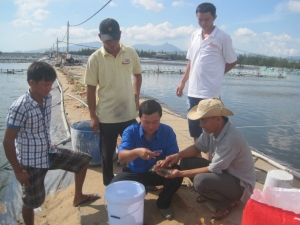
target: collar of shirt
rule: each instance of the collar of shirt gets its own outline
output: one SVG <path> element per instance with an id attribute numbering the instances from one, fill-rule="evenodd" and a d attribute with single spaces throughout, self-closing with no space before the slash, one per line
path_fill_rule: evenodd
<path id="1" fill-rule="evenodd" d="M 214 29 L 209 36 L 212 37 L 214 37 L 216 34 L 218 29 L 216 25 Z M 200 36 L 202 39 L 202 27 L 199 31 L 198 36 Z"/>
<path id="2" fill-rule="evenodd" d="M 218 137 L 216 138 L 213 136 L 214 139 L 213 140 L 217 142 L 220 142 L 221 140 L 225 135 L 231 125 L 231 122 L 228 120 L 226 124 L 224 126 Z"/>
<path id="3" fill-rule="evenodd" d="M 160 130 L 161 125 L 160 127 L 159 125 L 159 127 L 155 133 L 153 135 L 149 141 L 150 143 L 155 137 L 158 141 L 159 140 Z M 141 123 L 139 123 L 139 135 L 141 139 L 143 135 L 145 137 L 144 131 L 142 127 Z"/>
<path id="4" fill-rule="evenodd" d="M 29 100 L 30 104 L 34 107 L 39 107 L 39 105 L 32 97 L 29 90 L 26 92 L 26 95 Z M 49 96 L 43 97 L 43 107 L 47 106 L 46 105 L 46 102 L 49 97 L 50 97 L 50 93 L 47 95 Z"/>
<path id="5" fill-rule="evenodd" d="M 106 56 L 104 55 L 109 55 L 110 53 L 109 54 L 103 46 L 102 46 L 100 50 L 103 55 Z M 121 42 L 119 43 L 120 45 L 120 49 L 119 53 L 125 52 L 126 51 L 123 44 Z"/>
<path id="6" fill-rule="evenodd" d="M 31 96 L 29 89 L 26 93 L 26 97 L 27 97 L 30 103 L 33 107 L 38 107 L 39 105 Z"/>

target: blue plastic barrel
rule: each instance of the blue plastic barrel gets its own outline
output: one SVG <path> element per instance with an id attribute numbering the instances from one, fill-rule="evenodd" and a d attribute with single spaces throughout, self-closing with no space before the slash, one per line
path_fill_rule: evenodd
<path id="1" fill-rule="evenodd" d="M 99 147 L 100 141 L 99 135 L 95 135 L 90 127 L 90 120 L 84 120 L 86 121 L 81 121 L 73 123 L 70 127 L 71 127 L 71 134 L 72 146 L 75 151 L 79 151 L 84 152 L 89 154 L 93 157 L 92 158 L 89 165 L 92 166 L 100 166 L 101 164 L 101 160 Z"/>

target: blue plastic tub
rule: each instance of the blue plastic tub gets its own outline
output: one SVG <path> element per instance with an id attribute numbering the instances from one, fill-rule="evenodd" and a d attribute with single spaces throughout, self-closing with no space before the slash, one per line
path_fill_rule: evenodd
<path id="1" fill-rule="evenodd" d="M 71 129 L 71 134 L 72 146 L 75 151 L 79 151 L 84 152 L 89 154 L 93 157 L 92 158 L 89 165 L 92 166 L 101 166 L 101 160 L 100 151 L 99 149 L 100 139 L 98 135 L 95 135 L 90 127 L 90 120 L 84 120 L 86 121 L 81 121 L 73 123 L 70 127 Z"/>

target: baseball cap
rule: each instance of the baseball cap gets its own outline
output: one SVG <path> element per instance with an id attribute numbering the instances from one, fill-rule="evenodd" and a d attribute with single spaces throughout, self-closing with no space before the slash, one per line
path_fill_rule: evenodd
<path id="1" fill-rule="evenodd" d="M 120 40 L 120 29 L 119 25 L 117 21 L 111 18 L 107 18 L 100 23 L 99 28 L 99 29 L 101 36 L 102 41 L 115 40 Z"/>

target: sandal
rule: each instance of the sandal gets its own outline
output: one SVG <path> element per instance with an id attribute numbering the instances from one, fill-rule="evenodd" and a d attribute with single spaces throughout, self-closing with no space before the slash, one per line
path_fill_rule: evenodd
<path id="1" fill-rule="evenodd" d="M 200 195 L 196 198 L 196 202 L 199 203 L 203 203 L 207 201 L 205 198 Z"/>
<path id="2" fill-rule="evenodd" d="M 234 205 L 230 205 L 224 210 L 217 209 L 215 215 L 213 215 L 212 214 L 211 219 L 219 220 L 223 219 L 229 215 L 232 211 L 233 208 L 236 207 L 237 204 L 235 203 Z M 220 214 L 217 212 L 221 212 Z"/>

